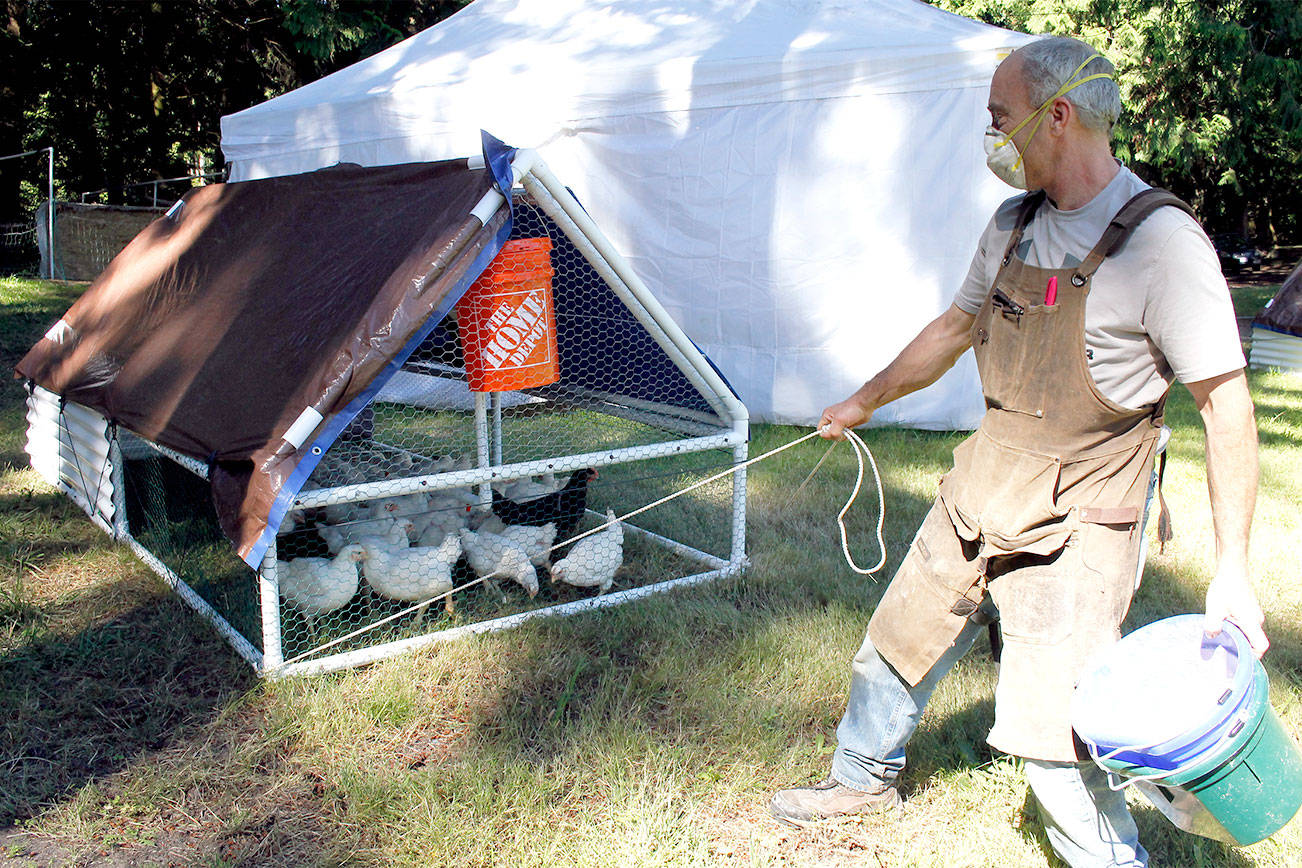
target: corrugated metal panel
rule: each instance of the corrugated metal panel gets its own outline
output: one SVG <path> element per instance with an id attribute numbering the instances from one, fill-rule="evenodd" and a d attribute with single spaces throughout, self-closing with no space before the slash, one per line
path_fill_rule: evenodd
<path id="1" fill-rule="evenodd" d="M 28 425 L 26 449 L 34 469 L 48 482 L 64 491 L 94 518 L 102 519 L 105 526 L 112 526 L 114 513 L 113 485 L 109 464 L 110 449 L 107 420 L 93 410 L 68 402 L 61 411 L 57 395 L 38 387 L 29 395 L 27 417 Z"/>
<path id="2" fill-rule="evenodd" d="M 1302 370 L 1302 338 L 1284 334 L 1255 326 L 1252 331 L 1252 342 L 1249 356 L 1251 368 L 1277 368 L 1285 370 Z"/>

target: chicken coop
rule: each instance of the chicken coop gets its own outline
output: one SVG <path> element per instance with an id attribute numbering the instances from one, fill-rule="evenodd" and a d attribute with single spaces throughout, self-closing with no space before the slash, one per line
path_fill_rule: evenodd
<path id="1" fill-rule="evenodd" d="M 745 567 L 747 411 L 725 380 L 680 329 L 568 191 L 533 151 L 508 149 L 486 135 L 484 155 L 462 160 L 368 168 L 342 165 L 304 175 L 199 187 L 137 237 L 17 366 L 29 382 L 28 448 L 33 464 L 207 618 L 260 674 L 275 678 L 355 666 L 450 638 L 637 600 L 649 594 L 738 573 Z"/>

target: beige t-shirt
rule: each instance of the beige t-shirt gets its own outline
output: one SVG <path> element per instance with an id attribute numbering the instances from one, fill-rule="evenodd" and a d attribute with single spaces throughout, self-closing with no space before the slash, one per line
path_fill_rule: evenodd
<path id="1" fill-rule="evenodd" d="M 1085 339 L 1089 370 L 1103 395 L 1129 409 L 1147 406 L 1160 398 L 1173 378 L 1187 384 L 1240 369 L 1245 364 L 1228 289 L 1211 243 L 1197 222 L 1174 207 L 1160 208 L 1137 227 L 1122 249 L 1104 261 L 1094 275 L 1086 305 Z M 1112 217 L 1133 196 L 1149 187 L 1124 166 L 1095 198 L 1077 210 L 1063 211 L 1044 201 L 1024 233 L 1015 255 L 1036 267 L 1063 268 L 1079 264 L 1100 238 Z M 964 312 L 977 314 L 994 280 L 1024 193 L 1001 204 L 984 232 L 966 278 L 954 302 Z"/>

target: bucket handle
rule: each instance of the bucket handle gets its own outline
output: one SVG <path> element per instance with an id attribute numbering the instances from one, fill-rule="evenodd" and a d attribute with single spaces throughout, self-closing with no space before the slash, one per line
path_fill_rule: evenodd
<path id="1" fill-rule="evenodd" d="M 1170 777 L 1184 773 L 1197 766 L 1202 761 L 1196 760 L 1180 767 L 1147 775 L 1127 776 L 1118 774 L 1113 770 L 1103 765 L 1103 761 L 1113 758 L 1122 752 L 1146 750 L 1161 744 L 1163 740 L 1141 745 L 1126 745 L 1115 748 L 1102 755 L 1098 754 L 1098 745 L 1084 736 L 1077 733 L 1087 749 L 1093 763 L 1106 773 L 1109 789 L 1120 792 L 1132 784 L 1145 781 L 1160 782 Z M 1240 716 L 1235 724 L 1218 739 L 1214 747 L 1202 753 L 1214 753 L 1220 750 L 1227 742 L 1240 733 L 1243 727 L 1247 725 L 1247 719 Z M 1225 621 L 1223 627 L 1237 631 L 1247 643 L 1246 635 L 1237 625 L 1230 621 Z M 1120 779 L 1120 785 L 1114 783 L 1114 778 Z"/>
<path id="2" fill-rule="evenodd" d="M 1132 784 L 1146 781 L 1159 783 L 1173 776 L 1182 774 L 1197 766 L 1202 760 L 1194 760 L 1181 767 L 1145 775 L 1121 775 L 1104 765 L 1103 761 L 1114 757 L 1122 752 L 1140 750 L 1153 747 L 1162 742 L 1145 745 L 1118 747 L 1102 755 L 1098 753 L 1098 745 L 1081 736 L 1081 740 L 1086 746 L 1092 760 L 1107 776 L 1109 789 L 1120 792 Z M 1213 747 L 1204 753 L 1214 753 L 1218 751 L 1235 736 L 1239 734 L 1247 723 L 1246 719 L 1240 717 L 1227 733 L 1221 736 Z M 1115 783 L 1113 779 L 1119 779 L 1121 783 Z"/>

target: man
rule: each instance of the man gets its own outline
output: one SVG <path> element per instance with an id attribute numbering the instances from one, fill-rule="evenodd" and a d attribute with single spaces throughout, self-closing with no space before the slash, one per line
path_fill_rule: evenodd
<path id="1" fill-rule="evenodd" d="M 1005 201 L 987 226 L 967 277 L 952 306 L 922 330 L 891 364 L 847 399 L 823 411 L 821 435 L 839 440 L 845 428 L 864 425 L 878 407 L 934 382 L 970 345 L 976 355 L 987 407 L 980 429 L 955 449 L 955 466 L 941 481 L 939 495 L 875 613 L 852 667 L 852 684 L 829 779 L 816 786 L 779 791 L 770 806 L 778 818 L 803 821 L 897 806 L 896 779 L 905 762 L 905 747 L 936 683 L 970 647 L 981 626 L 998 614 L 1004 637 L 991 746 L 1022 758 L 1055 851 L 1070 865 L 1145 865 L 1147 858 L 1123 799 L 1077 748 L 1067 715 L 1071 692 L 1088 656 L 1116 639 L 1133 593 L 1150 476 L 1169 382 L 1178 378 L 1191 391 L 1204 423 L 1217 567 L 1206 598 L 1208 633 L 1228 618 L 1243 627 L 1259 657 L 1267 647 L 1262 614 L 1247 578 L 1247 542 L 1256 489 L 1256 430 L 1232 308 L 1213 248 L 1182 202 L 1145 184 L 1111 157 L 1110 134 L 1121 108 L 1112 65 L 1081 41 L 1060 37 L 1037 40 L 1008 56 L 992 77 L 986 145 L 989 167 L 1010 184 L 1033 192 Z"/>

